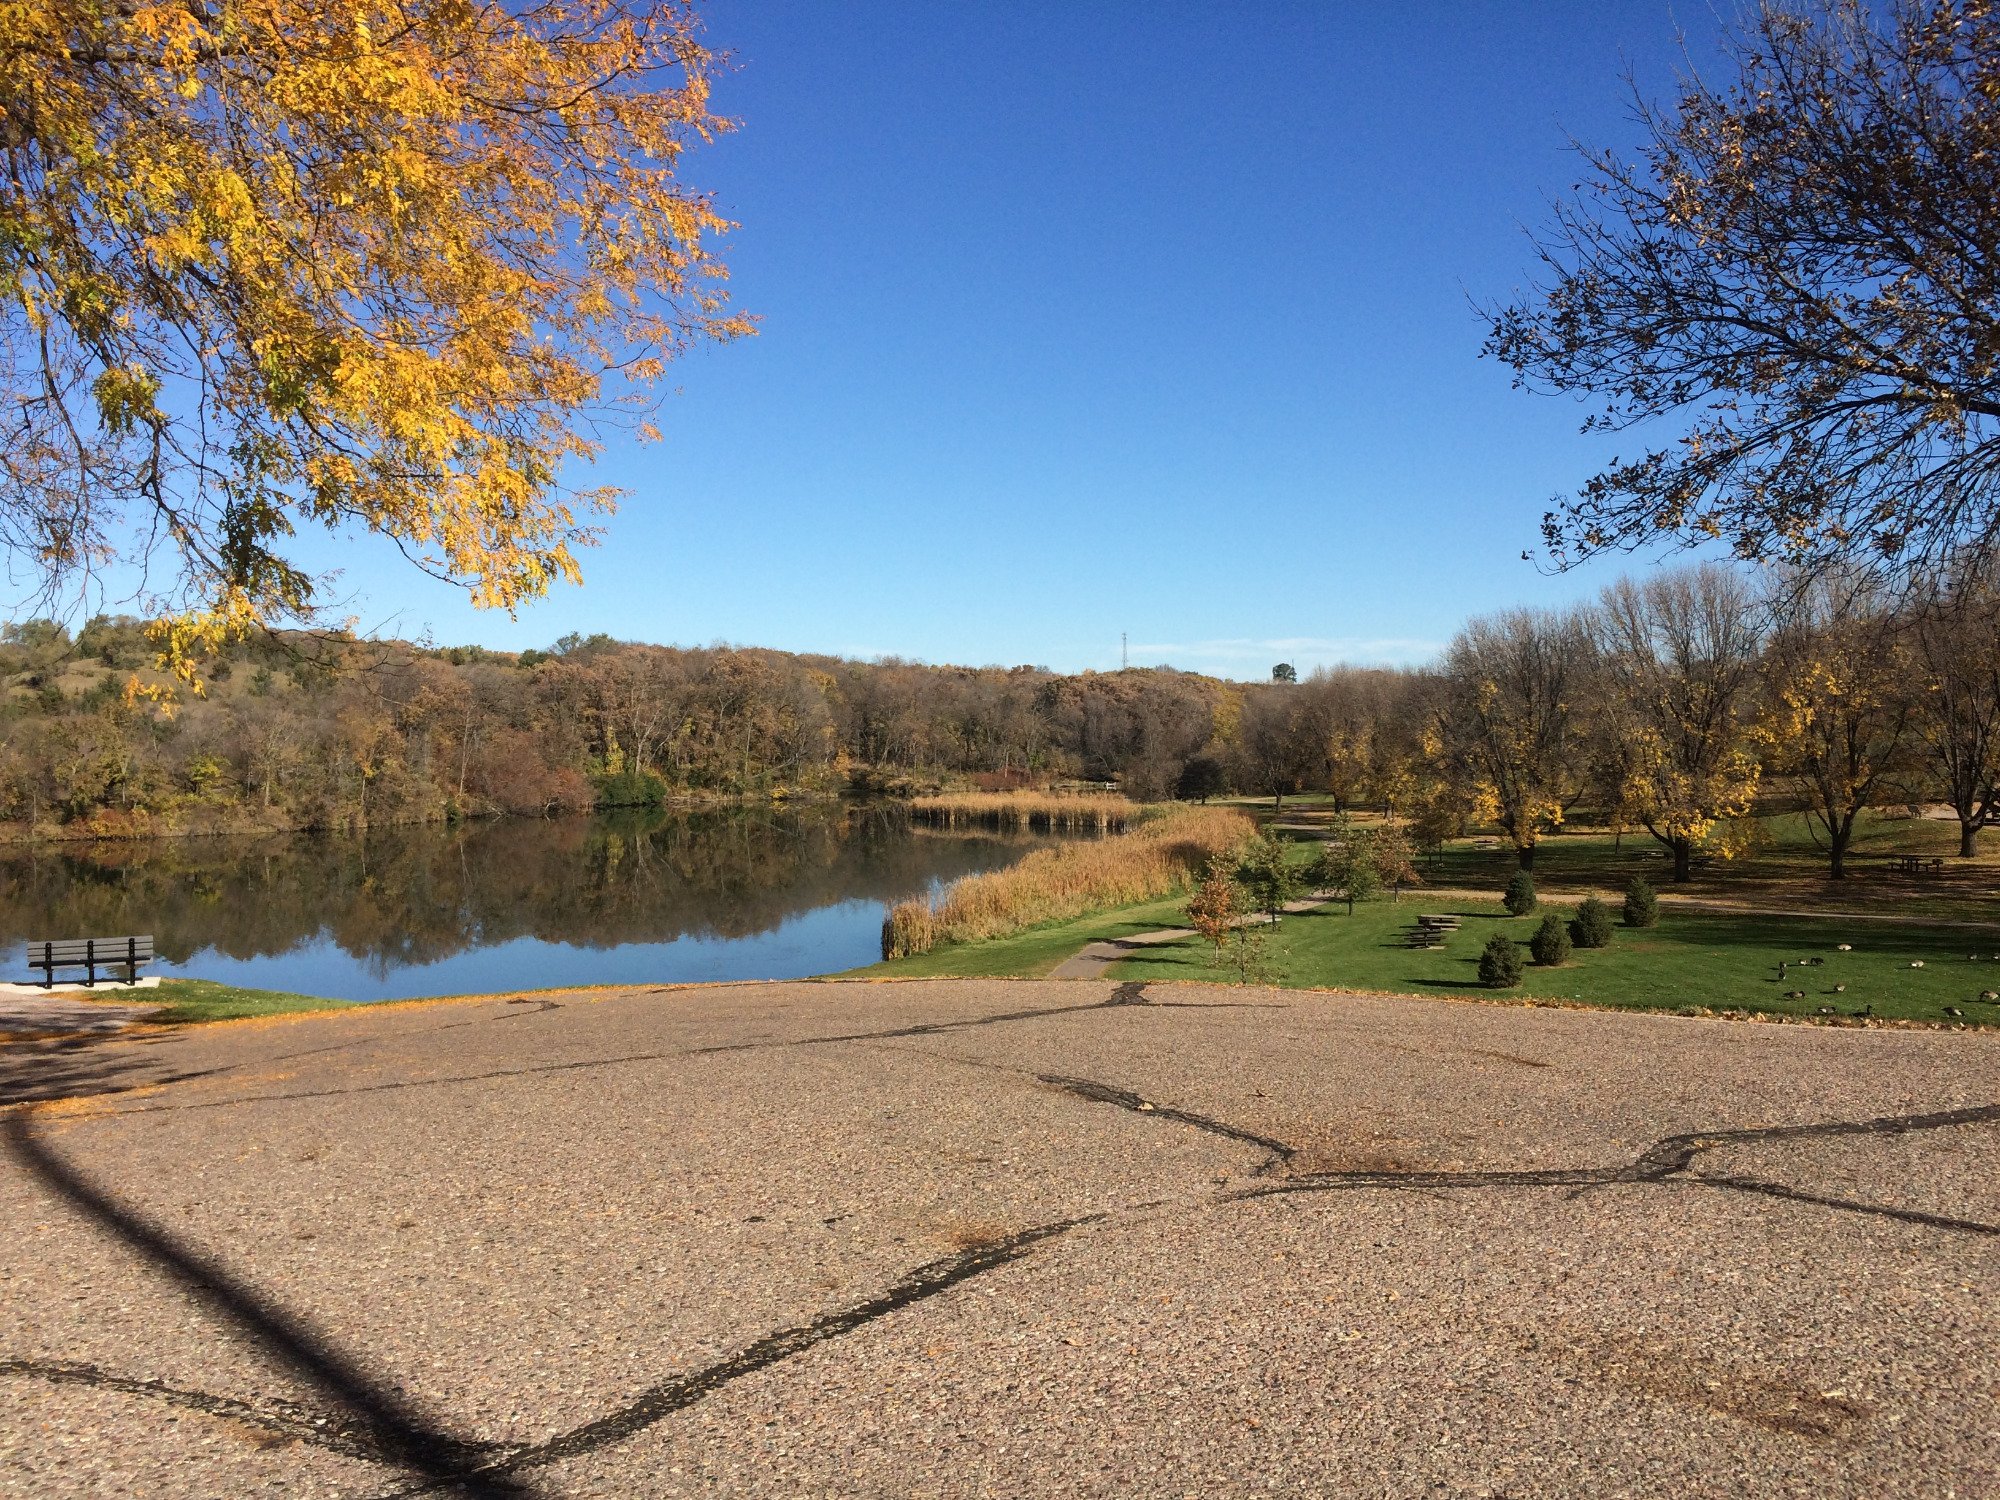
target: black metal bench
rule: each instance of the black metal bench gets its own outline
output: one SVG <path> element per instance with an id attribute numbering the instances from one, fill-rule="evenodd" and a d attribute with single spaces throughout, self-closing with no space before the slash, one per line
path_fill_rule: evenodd
<path id="1" fill-rule="evenodd" d="M 94 987 L 98 968 L 124 968 L 126 982 L 136 982 L 138 966 L 155 961 L 152 935 L 108 938 L 92 938 L 65 940 L 35 940 L 28 943 L 28 964 L 31 969 L 41 970 L 43 987 L 52 989 L 58 969 L 83 969 L 86 973 L 85 985 Z"/>

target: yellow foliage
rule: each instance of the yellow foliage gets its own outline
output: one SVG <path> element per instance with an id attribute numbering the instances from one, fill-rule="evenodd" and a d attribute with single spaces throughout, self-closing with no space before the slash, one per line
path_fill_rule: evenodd
<path id="1" fill-rule="evenodd" d="M 683 152 L 729 126 L 708 107 L 712 68 L 688 0 L 266 0 L 254 5 L 11 0 L 0 3 L 0 140 L 15 168 L 0 180 L 0 303 L 16 327 L 0 472 L 12 524 L 55 578 L 106 560 L 127 536 L 155 534 L 177 548 L 181 615 L 157 636 L 166 664 L 187 681 L 191 654 L 250 625 L 310 613 L 314 582 L 284 561 L 284 542 L 301 522 L 376 531 L 489 607 L 509 608 L 579 574 L 576 555 L 613 492 L 569 487 L 564 469 L 597 453 L 596 422 L 626 411 L 636 422 L 666 361 L 698 341 L 751 331 L 726 305 L 710 241 L 730 226 L 676 174 Z"/>

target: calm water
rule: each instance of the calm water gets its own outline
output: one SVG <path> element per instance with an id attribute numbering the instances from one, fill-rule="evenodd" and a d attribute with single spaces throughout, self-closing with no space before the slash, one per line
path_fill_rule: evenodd
<path id="1" fill-rule="evenodd" d="M 297 836 L 251 840 L 191 839 L 87 846 L 0 856 L 0 934 L 20 979 L 27 979 L 23 944 L 34 938 L 154 933 L 162 960 L 150 972 L 361 1000 L 575 984 L 804 977 L 875 962 L 885 904 L 961 876 L 1010 864 L 1043 841 L 915 828 L 895 806 L 844 805 L 797 810 L 502 820 L 450 828 L 398 828 L 357 837 Z"/>

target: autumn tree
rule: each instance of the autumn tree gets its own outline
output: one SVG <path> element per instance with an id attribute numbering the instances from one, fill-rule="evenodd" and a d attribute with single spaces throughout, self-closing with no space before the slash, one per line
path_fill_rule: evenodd
<path id="1" fill-rule="evenodd" d="M 1913 611 L 1912 647 L 1921 681 L 1915 700 L 1914 730 L 1928 764 L 1929 778 L 1953 809 L 1960 826 L 1960 856 L 1972 858 L 1980 830 L 2000 822 L 2000 589 L 1986 571 L 1966 561 L 1946 575 L 1942 583 L 1919 599 Z"/>
<path id="2" fill-rule="evenodd" d="M 1313 705 L 1291 688 L 1267 688 L 1246 700 L 1235 747 L 1239 786 L 1272 796 L 1274 813 L 1282 808 L 1282 798 L 1318 778 L 1323 764 L 1324 744 L 1312 711 Z"/>
<path id="3" fill-rule="evenodd" d="M 1693 853 L 1722 822 L 1747 815 L 1761 774 L 1753 736 L 1764 610 L 1748 580 L 1731 568 L 1712 563 L 1609 585 L 1591 616 L 1605 689 L 1598 699 L 1600 752 L 1611 768 L 1616 805 L 1670 851 L 1675 881 L 1690 879 Z"/>
<path id="4" fill-rule="evenodd" d="M 1670 106 L 1635 101 L 1643 138 L 1635 157 L 1583 149 L 1585 181 L 1538 240 L 1544 280 L 1522 299 L 1490 310 L 1487 350 L 1514 369 L 1517 385 L 1597 399 L 1589 427 L 1619 431 L 1659 423 L 1671 436 L 1614 461 L 1544 518 L 1545 545 L 1560 565 L 1663 538 L 1725 541 L 1739 556 L 1811 565 L 1835 558 L 1902 562 L 1995 543 L 2000 522 L 2000 168 L 2000 9 L 1990 0 L 1765 0 L 1726 41 L 1723 73 L 1686 79 Z"/>
<path id="5" fill-rule="evenodd" d="M 1545 830 L 1559 825 L 1583 785 L 1583 709 L 1591 663 L 1591 641 L 1580 619 L 1573 613 L 1518 610 L 1469 622 L 1449 645 L 1443 665 L 1444 690 L 1438 702 L 1440 755 L 1449 757 L 1476 799 L 1476 810 L 1504 828 L 1516 848 L 1519 868 L 1532 869 L 1535 847 Z"/>
<path id="6" fill-rule="evenodd" d="M 1914 710 L 1908 630 L 1884 590 L 1864 575 L 1847 569 L 1816 576 L 1801 587 L 1795 579 L 1773 583 L 1780 619 L 1767 658 L 1766 709 L 1759 731 L 1776 771 L 1790 778 L 1804 806 L 1809 827 L 1827 852 L 1831 879 L 1845 879 L 1847 858 L 1860 813 L 1884 800 L 1903 764 L 1906 741 Z"/>
<path id="7" fill-rule="evenodd" d="M 319 595 L 289 545 L 298 526 L 373 530 L 483 606 L 508 608 L 578 574 L 576 554 L 613 492 L 572 486 L 571 470 L 598 450 L 601 423 L 624 414 L 637 424 L 667 361 L 695 343 L 748 331 L 723 300 L 712 242 L 728 225 L 678 173 L 684 152 L 728 126 L 709 109 L 712 63 L 687 0 L 275 0 L 265 5 L 29 0 L 0 9 L 0 136 L 10 168 L 0 182 L 1 541 L 58 593 L 76 589 L 117 556 L 151 563 L 175 609 L 157 639 L 183 671 L 203 646 L 258 624 L 310 615 Z"/>
<path id="8" fill-rule="evenodd" d="M 1219 967 L 1232 929 L 1238 924 L 1241 914 L 1236 887 L 1227 863 L 1221 860 L 1212 860 L 1204 869 L 1200 883 L 1187 904 L 1186 911 L 1190 924 L 1198 935 L 1213 946 L 1212 962 Z"/>

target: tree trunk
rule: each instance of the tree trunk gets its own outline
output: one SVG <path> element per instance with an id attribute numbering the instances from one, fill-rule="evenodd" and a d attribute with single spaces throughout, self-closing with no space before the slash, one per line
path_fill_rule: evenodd
<path id="1" fill-rule="evenodd" d="M 1844 830 L 1832 833 L 1830 840 L 1830 878 L 1837 881 L 1846 879 L 1845 859 L 1851 835 L 1850 831 Z"/>
<path id="2" fill-rule="evenodd" d="M 1518 869 L 1530 872 L 1534 867 L 1535 845 L 1530 845 L 1517 846 Z"/>
<path id="3" fill-rule="evenodd" d="M 1673 860 L 1673 880 L 1679 884 L 1691 880 L 1692 840 L 1677 838 L 1671 844 Z"/>
<path id="4" fill-rule="evenodd" d="M 1960 823 L 1960 844 L 1959 857 L 1967 859 L 1975 858 L 1980 824 L 1961 818 Z"/>

